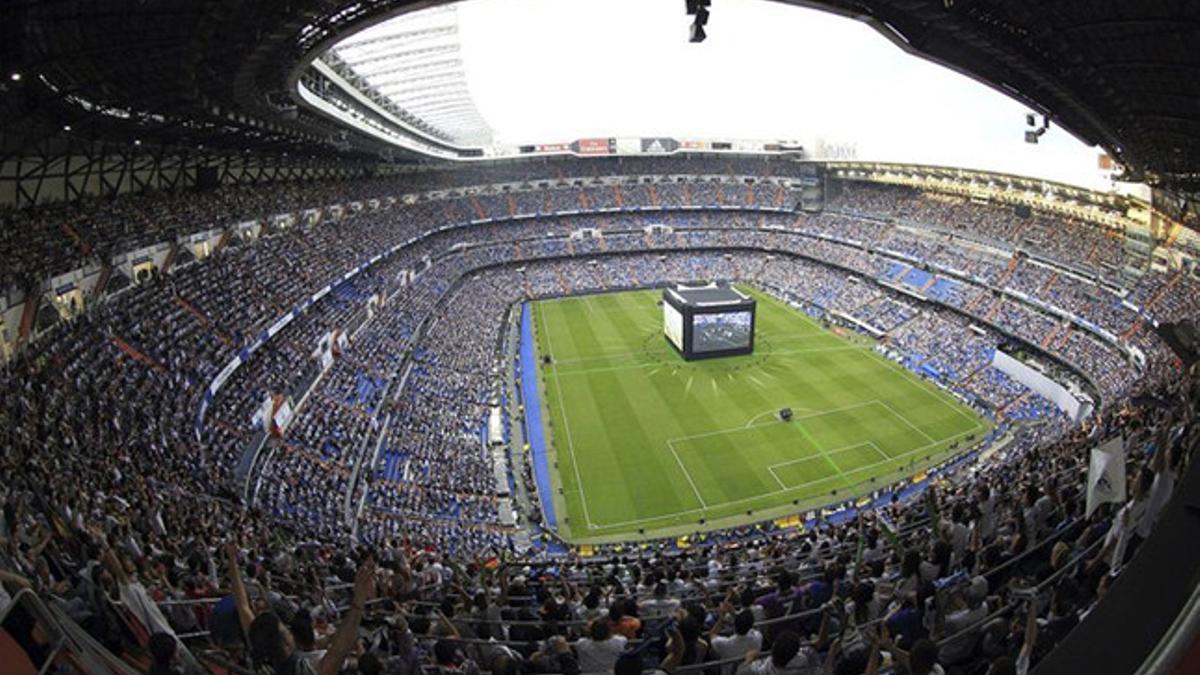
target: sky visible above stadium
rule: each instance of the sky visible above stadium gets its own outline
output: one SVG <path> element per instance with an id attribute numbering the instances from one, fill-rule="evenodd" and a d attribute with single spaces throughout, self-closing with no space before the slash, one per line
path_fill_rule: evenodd
<path id="1" fill-rule="evenodd" d="M 952 165 L 1029 175 L 1097 188 L 1110 187 L 1096 166 L 1099 149 L 1087 147 L 1065 131 L 1052 126 L 1037 146 L 1023 142 L 1026 107 L 989 87 L 943 67 L 907 54 L 866 24 L 827 13 L 764 0 L 713 0 L 705 43 L 688 43 L 689 19 L 680 0 L 471 0 L 456 7 L 466 79 L 477 109 L 501 144 L 547 143 L 599 136 L 796 140 L 813 148 L 818 140 L 854 148 L 858 159 Z"/>

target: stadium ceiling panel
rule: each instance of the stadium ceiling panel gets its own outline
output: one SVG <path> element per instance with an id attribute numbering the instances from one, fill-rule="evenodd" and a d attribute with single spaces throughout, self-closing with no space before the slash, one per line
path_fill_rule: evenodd
<path id="1" fill-rule="evenodd" d="M 196 154 L 214 151 L 430 161 L 425 154 L 401 149 L 300 106 L 294 85 L 321 55 L 341 60 L 365 82 L 394 82 L 435 72 L 461 73 L 454 10 L 445 0 L 261 0 L 253 2 L 198 2 L 191 0 L 13 0 L 0 6 L 0 158 L 59 155 L 81 144 L 129 144 L 139 138 L 147 146 L 185 148 Z M 1133 179 L 1200 194 L 1200 11 L 1195 0 L 1058 0 L 779 0 L 830 11 L 865 21 L 903 48 L 970 75 L 1018 98 L 1085 140 L 1102 144 Z M 462 142 L 485 142 L 490 132 L 477 116 L 473 125 L 444 129 L 436 107 L 416 108 L 407 124 Z"/>
<path id="2" fill-rule="evenodd" d="M 458 17 L 456 5 L 448 5 L 404 14 L 375 25 L 338 42 L 319 59 L 370 98 L 381 98 L 390 103 L 402 117 L 406 114 L 417 118 L 420 123 L 413 125 L 452 145 L 466 147 L 480 147 L 492 143 L 492 131 L 471 100 L 459 42 Z M 438 105 L 451 102 L 463 104 L 449 108 Z"/>

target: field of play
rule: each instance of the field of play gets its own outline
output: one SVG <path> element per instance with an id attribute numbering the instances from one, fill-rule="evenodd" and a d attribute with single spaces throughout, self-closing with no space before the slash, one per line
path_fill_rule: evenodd
<path id="1" fill-rule="evenodd" d="M 784 515 L 871 491 L 935 463 L 987 433 L 986 421 L 956 399 L 877 353 L 861 340 L 835 335 L 807 315 L 756 289 L 744 288 L 759 301 L 754 355 L 685 362 L 663 338 L 659 291 L 624 292 L 539 301 L 532 306 L 537 351 L 551 360 L 538 368 L 561 535 L 578 542 L 681 534 Z M 792 422 L 782 422 L 776 412 L 787 406 L 795 413 Z"/>

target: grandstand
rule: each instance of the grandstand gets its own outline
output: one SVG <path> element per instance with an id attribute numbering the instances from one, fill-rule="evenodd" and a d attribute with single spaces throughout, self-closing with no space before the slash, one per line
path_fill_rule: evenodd
<path id="1" fill-rule="evenodd" d="M 658 135 L 506 140 L 471 77 L 471 3 L 303 0 L 232 3 L 49 0 L 0 8 L 0 564 L 0 671 L 6 673 L 363 673 L 963 674 L 1200 673 L 1200 528 L 1193 511 L 1200 489 L 1196 324 L 1200 314 L 1195 10 L 1189 6 L 860 0 L 793 3 L 858 19 L 910 53 L 973 76 L 1104 151 L 1123 189 L 1093 189 L 1005 171 L 857 159 L 837 144 Z M 739 309 L 736 318 L 697 319 L 716 358 L 690 359 L 691 339 L 664 340 L 664 289 L 705 282 Z M 704 25 L 710 3 L 687 3 L 677 18 Z M 671 74 L 646 63 L 636 76 L 660 82 Z"/>

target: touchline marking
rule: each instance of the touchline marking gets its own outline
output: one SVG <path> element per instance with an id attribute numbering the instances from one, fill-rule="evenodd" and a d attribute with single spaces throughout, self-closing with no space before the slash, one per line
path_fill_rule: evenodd
<path id="1" fill-rule="evenodd" d="M 682 462 L 674 448 L 668 444 L 672 454 L 683 472 L 685 477 L 688 481 L 698 501 L 700 502 L 702 509 L 707 509 L 708 507 L 690 474 Z"/>
<path id="2" fill-rule="evenodd" d="M 566 435 L 568 442 L 568 449 L 571 456 L 571 461 L 575 475 L 585 518 L 590 529 L 594 527 L 590 515 L 582 480 L 573 446 L 573 440 L 570 430 L 561 387 L 558 377 L 552 372 L 551 376 L 554 380 L 556 387 Z M 553 350 L 550 340 L 550 330 L 544 314 L 544 305 L 541 305 L 541 311 L 548 355 L 553 362 Z"/>
<path id="3" fill-rule="evenodd" d="M 910 422 L 905 416 L 897 411 L 889 404 L 886 401 L 880 400 L 879 403 L 889 410 L 892 414 L 908 426 L 919 433 L 931 442 L 936 442 L 933 438 Z"/>

